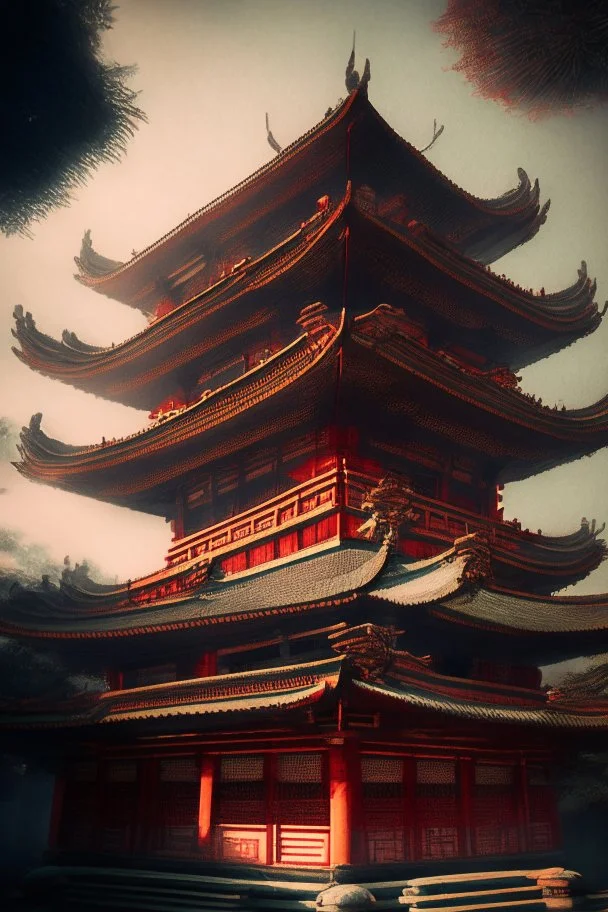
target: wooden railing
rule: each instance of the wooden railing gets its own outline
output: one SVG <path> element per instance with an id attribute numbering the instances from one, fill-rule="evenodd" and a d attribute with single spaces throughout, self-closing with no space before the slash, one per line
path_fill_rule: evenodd
<path id="1" fill-rule="evenodd" d="M 418 516 L 407 528 L 416 534 L 452 542 L 455 537 L 459 537 L 477 531 L 484 531 L 492 541 L 497 543 L 506 550 L 517 550 L 521 532 L 518 526 L 502 521 L 489 519 L 459 507 L 418 494 L 412 494 L 412 506 Z M 361 505 L 371 488 L 378 484 L 379 479 L 365 474 L 346 470 L 344 483 L 345 499 L 344 506 L 351 510 L 361 511 Z M 526 533 L 531 540 L 539 537 L 532 533 Z"/>
<path id="2" fill-rule="evenodd" d="M 283 532 L 292 531 L 314 519 L 332 514 L 343 508 L 349 512 L 364 515 L 361 506 L 371 488 L 378 484 L 379 478 L 347 469 L 334 468 L 239 514 L 179 540 L 169 550 L 167 560 L 170 568 L 192 561 L 227 555 Z M 413 534 L 451 543 L 455 538 L 477 531 L 485 531 L 490 539 L 505 550 L 517 550 L 520 533 L 513 525 L 488 518 L 425 496 L 414 494 L 412 500 L 417 517 L 408 527 Z M 530 540 L 538 537 L 529 533 Z"/>
<path id="3" fill-rule="evenodd" d="M 341 472 L 334 468 L 244 512 L 177 541 L 168 552 L 167 559 L 169 566 L 174 566 L 196 558 L 215 557 L 233 552 L 243 545 L 249 545 L 280 532 L 289 531 L 315 518 L 335 512 L 339 505 L 338 494 Z"/>

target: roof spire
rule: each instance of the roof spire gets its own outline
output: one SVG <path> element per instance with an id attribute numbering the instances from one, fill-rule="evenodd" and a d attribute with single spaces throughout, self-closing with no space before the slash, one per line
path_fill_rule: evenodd
<path id="1" fill-rule="evenodd" d="M 267 140 L 272 149 L 277 153 L 282 152 L 282 148 L 276 140 L 273 135 L 270 129 L 269 122 L 269 116 L 267 112 L 265 117 L 267 136 Z"/>
<path id="2" fill-rule="evenodd" d="M 366 85 L 369 81 L 371 73 L 369 59 L 366 59 L 362 78 L 354 68 L 355 64 L 355 53 L 356 33 L 354 30 L 353 35 L 353 44 L 351 54 L 345 72 L 345 85 L 349 93 L 357 89 Z"/>

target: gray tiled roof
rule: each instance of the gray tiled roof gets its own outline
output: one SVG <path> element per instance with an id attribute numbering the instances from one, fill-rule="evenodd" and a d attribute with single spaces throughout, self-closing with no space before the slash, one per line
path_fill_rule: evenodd
<path id="1" fill-rule="evenodd" d="M 608 728 L 608 713 L 597 711 L 589 711 L 585 712 L 580 709 L 565 711 L 550 707 L 514 707 L 509 705 L 485 704 L 478 702 L 470 702 L 461 697 L 450 696 L 408 687 L 402 688 L 384 683 L 372 684 L 357 680 L 351 685 L 357 690 L 379 697 L 387 697 L 413 708 L 436 711 L 456 717 L 493 722 L 507 722 L 513 724 L 530 724 L 548 727 L 593 729 Z"/>
<path id="2" fill-rule="evenodd" d="M 113 634 L 112 632 L 144 630 L 149 633 L 170 626 L 198 626 L 240 616 L 255 617 L 300 605 L 312 605 L 356 592 L 369 584 L 381 571 L 387 559 L 388 548 L 385 544 L 379 548 L 361 543 L 357 545 L 343 545 L 308 557 L 292 560 L 280 566 L 233 579 L 229 577 L 222 581 L 210 583 L 198 597 L 124 609 L 119 612 L 95 613 L 83 611 L 58 617 L 40 610 L 40 595 L 32 592 L 30 611 L 26 596 L 13 606 L 9 603 L 2 613 L 6 623 L 22 630 L 63 632 L 69 636 Z"/>
<path id="3" fill-rule="evenodd" d="M 482 589 L 474 594 L 462 593 L 441 603 L 447 614 L 456 615 L 483 625 L 500 626 L 525 631 L 542 633 L 547 632 L 560 633 L 608 630 L 608 597 L 604 595 L 575 598 L 540 598 Z"/>

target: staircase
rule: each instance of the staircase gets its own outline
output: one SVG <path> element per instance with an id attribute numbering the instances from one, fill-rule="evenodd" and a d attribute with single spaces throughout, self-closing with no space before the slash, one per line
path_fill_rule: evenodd
<path id="1" fill-rule="evenodd" d="M 568 896 L 559 894 L 568 890 L 567 881 L 562 877 L 563 869 L 551 869 L 543 871 L 505 871 L 418 878 L 407 881 L 398 902 L 414 912 L 430 912 L 437 909 L 443 912 L 521 912 L 546 912 L 548 907 L 566 909 L 572 906 Z"/>
<path id="2" fill-rule="evenodd" d="M 61 911 L 96 912 L 116 910 L 139 912 L 258 912 L 323 912 L 315 900 L 328 883 L 277 880 L 271 879 L 273 875 L 280 877 L 280 871 L 269 869 L 269 880 L 116 868 L 66 867 L 45 867 L 30 875 L 28 892 L 37 900 L 36 908 Z M 373 895 L 375 902 L 365 907 L 357 906 L 357 912 L 400 912 L 405 908 L 415 912 L 542 912 L 572 909 L 567 873 L 559 868 L 540 871 L 506 871 L 436 876 L 397 881 L 359 884 Z M 350 912 L 349 907 L 339 905 L 340 912 Z M 345 883 L 344 892 L 350 892 Z"/>

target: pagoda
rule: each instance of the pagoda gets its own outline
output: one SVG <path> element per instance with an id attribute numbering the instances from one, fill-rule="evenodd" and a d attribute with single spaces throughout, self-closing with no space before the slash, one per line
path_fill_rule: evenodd
<path id="1" fill-rule="evenodd" d="M 61 703 L 19 705 L 0 717 L 4 730 L 44 741 L 57 766 L 48 866 L 32 877 L 44 890 L 62 890 L 66 905 L 130 908 L 315 908 L 352 908 L 374 898 L 389 908 L 423 905 L 424 893 L 441 893 L 443 907 L 482 888 L 486 902 L 544 909 L 548 893 L 567 894 L 553 772 L 574 738 L 598 739 L 608 728 L 608 702 L 576 699 L 541 686 L 541 665 L 608 650 L 608 596 L 566 597 L 551 594 L 589 574 L 605 556 L 600 530 L 588 520 L 566 537 L 537 534 L 503 518 L 502 486 L 594 452 L 608 443 L 608 399 L 575 411 L 548 406 L 520 389 L 517 371 L 596 330 L 601 319 L 584 262 L 563 291 L 526 290 L 492 272 L 489 263 L 536 235 L 549 209 L 523 170 L 516 187 L 495 200 L 477 199 L 453 184 L 387 125 L 368 100 L 369 68 L 320 123 L 248 178 L 124 264 L 99 255 L 87 231 L 77 263 L 79 283 L 147 314 L 149 326 L 111 349 L 88 345 L 67 330 L 58 341 L 39 331 L 31 314 L 15 309 L 17 356 L 36 371 L 101 397 L 150 411 L 150 424 L 136 435 L 72 446 L 46 436 L 38 413 L 23 430 L 18 471 L 31 480 L 167 518 L 174 532 L 164 568 L 112 587 L 93 582 L 84 567 L 66 568 L 60 586 L 13 589 L 2 610 L 0 632 L 60 655 L 68 668 L 105 678 L 108 690 Z"/>

